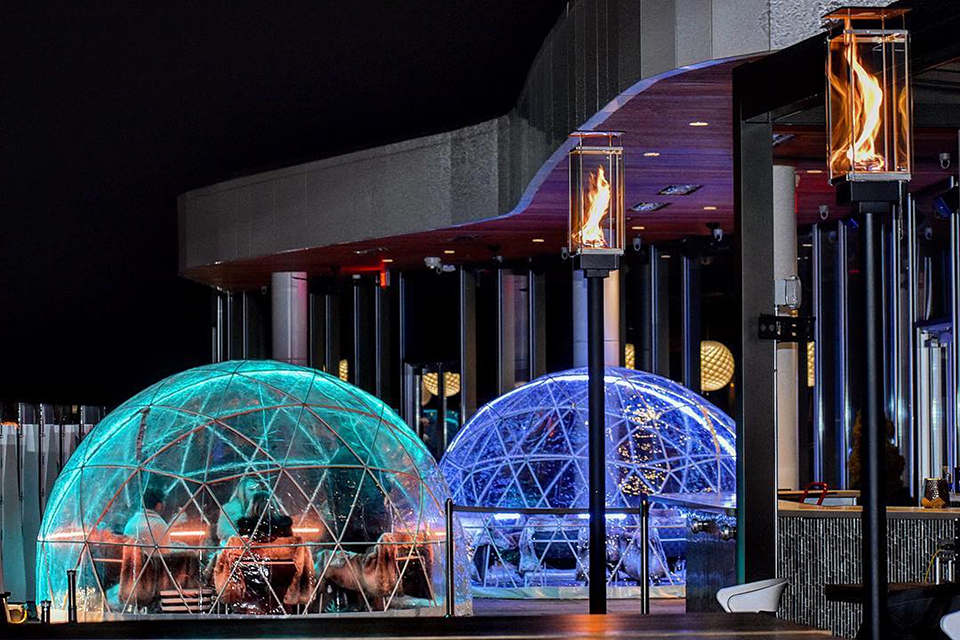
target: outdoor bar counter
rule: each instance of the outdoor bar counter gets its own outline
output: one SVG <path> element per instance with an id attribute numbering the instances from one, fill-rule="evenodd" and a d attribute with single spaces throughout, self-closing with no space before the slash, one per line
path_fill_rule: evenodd
<path id="1" fill-rule="evenodd" d="M 839 636 L 854 637 L 861 622 L 861 606 L 855 602 L 830 601 L 825 590 L 826 585 L 855 585 L 861 583 L 860 560 L 861 551 L 860 524 L 860 506 L 817 506 L 780 500 L 778 518 L 778 576 L 790 581 L 781 602 L 780 617 L 804 624 L 829 629 Z M 947 579 L 947 565 L 933 561 L 940 541 L 953 541 L 956 537 L 956 524 L 960 519 L 960 508 L 928 509 L 917 507 L 888 507 L 887 514 L 888 579 L 890 583 L 921 583 L 938 581 L 936 573 L 940 569 L 942 578 Z"/>
<path id="2" fill-rule="evenodd" d="M 777 616 L 797 623 L 830 630 L 837 635 L 854 638 L 861 622 L 861 605 L 855 602 L 828 599 L 827 585 L 858 585 L 861 581 L 860 506 L 821 506 L 781 500 L 778 504 L 777 546 L 778 550 L 777 576 L 789 581 Z M 735 497 L 712 494 L 703 496 L 689 495 L 658 496 L 650 499 L 677 506 L 687 514 L 687 611 L 714 610 L 718 605 L 714 597 L 717 588 L 735 583 L 736 512 Z M 934 560 L 940 542 L 957 539 L 960 508 L 926 509 L 918 507 L 891 507 L 887 509 L 888 579 L 891 583 L 929 583 L 947 579 L 950 571 L 945 554 L 941 554 L 942 563 Z"/>

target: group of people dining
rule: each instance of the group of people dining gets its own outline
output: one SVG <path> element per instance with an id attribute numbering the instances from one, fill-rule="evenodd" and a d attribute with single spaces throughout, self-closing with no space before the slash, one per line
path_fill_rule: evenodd
<path id="1" fill-rule="evenodd" d="M 431 567 L 434 547 L 418 535 L 394 531 L 395 508 L 376 482 L 362 481 L 363 469 L 342 468 L 328 476 L 322 502 L 324 517 L 298 517 L 298 527 L 274 497 L 269 478 L 252 475 L 240 477 L 229 501 L 217 506 L 215 528 L 212 517 L 200 527 L 184 515 L 184 510 L 171 504 L 166 492 L 150 485 L 142 491 L 142 509 L 136 509 L 123 527 L 123 553 L 118 583 L 107 593 L 113 610 L 151 612 L 204 610 L 197 596 L 204 593 L 207 606 L 215 605 L 223 613 L 275 614 L 340 610 L 375 610 L 399 603 L 407 596 L 432 601 Z M 303 527 L 299 521 L 322 523 L 318 526 Z M 176 537 L 178 531 L 196 536 Z M 409 571 L 414 580 L 401 578 Z"/>

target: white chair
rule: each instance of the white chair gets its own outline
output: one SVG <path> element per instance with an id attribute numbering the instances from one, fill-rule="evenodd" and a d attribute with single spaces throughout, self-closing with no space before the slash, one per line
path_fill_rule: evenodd
<path id="1" fill-rule="evenodd" d="M 783 592 L 787 585 L 787 579 L 770 579 L 727 587 L 718 590 L 716 596 L 718 601 L 725 612 L 732 613 L 755 612 L 776 612 Z"/>
<path id="2" fill-rule="evenodd" d="M 951 640 L 960 640 L 960 611 L 955 611 L 942 617 L 940 621 L 940 627 L 943 633 Z"/>

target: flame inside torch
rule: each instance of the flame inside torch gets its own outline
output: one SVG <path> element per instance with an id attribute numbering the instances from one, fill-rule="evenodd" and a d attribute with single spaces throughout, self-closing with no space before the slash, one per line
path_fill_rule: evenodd
<path id="1" fill-rule="evenodd" d="M 848 42 L 849 65 L 853 74 L 852 83 L 848 87 L 841 74 L 834 75 L 830 80 L 833 87 L 845 105 L 849 104 L 849 108 L 845 108 L 832 133 L 835 142 L 834 151 L 830 160 L 833 167 L 844 156 L 852 171 L 883 171 L 887 168 L 884 156 L 877 151 L 877 144 L 882 125 L 883 90 L 877 78 L 866 69 L 861 61 L 858 49 L 852 42 Z"/>
<path id="2" fill-rule="evenodd" d="M 585 211 L 580 229 L 577 233 L 577 240 L 582 248 L 604 248 L 609 247 L 601 226 L 601 222 L 608 212 L 611 198 L 611 185 L 605 176 L 603 166 L 599 165 L 595 175 L 592 171 L 589 175 L 589 188 L 584 195 L 583 211 Z"/>

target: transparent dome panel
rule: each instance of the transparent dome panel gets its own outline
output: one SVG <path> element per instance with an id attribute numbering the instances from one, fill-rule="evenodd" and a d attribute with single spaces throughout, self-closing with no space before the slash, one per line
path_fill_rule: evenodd
<path id="1" fill-rule="evenodd" d="M 233 361 L 189 370 L 153 385 L 113 411 L 90 433 L 66 465 L 51 494 L 38 541 L 38 600 L 51 600 L 54 618 L 66 618 L 67 571 L 77 571 L 78 614 L 81 621 L 170 614 L 223 615 L 262 614 L 284 615 L 359 612 L 388 614 L 411 609 L 442 615 L 446 590 L 444 504 L 449 494 L 436 463 L 416 436 L 386 405 L 362 391 L 315 370 L 269 361 Z M 462 613 L 471 609 L 465 544 L 461 542 L 454 558 L 456 606 Z"/>
<path id="2" fill-rule="evenodd" d="M 473 588 L 526 589 L 528 594 L 556 596 L 559 588 L 585 585 L 588 562 L 586 515 L 521 514 L 508 511 L 517 508 L 566 509 L 587 507 L 588 394 L 586 369 L 577 369 L 544 376 L 508 393 L 481 408 L 457 435 L 440 464 L 456 504 L 492 508 L 491 512 L 459 514 L 469 540 Z M 736 491 L 735 428 L 732 419 L 700 396 L 665 378 L 638 371 L 611 367 L 605 371 L 605 407 L 606 499 L 610 508 L 639 508 L 643 495 Z M 680 513 L 652 499 L 650 547 L 651 578 L 655 584 L 678 587 L 684 583 L 684 520 Z M 608 514 L 608 566 L 611 586 L 635 586 L 640 579 L 639 518 L 633 514 Z"/>

